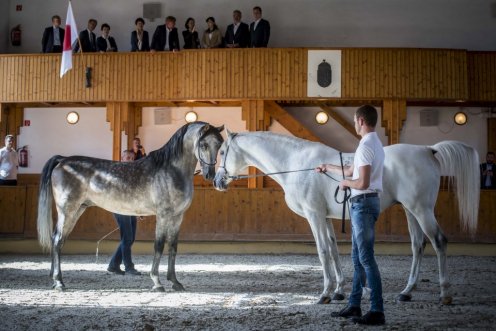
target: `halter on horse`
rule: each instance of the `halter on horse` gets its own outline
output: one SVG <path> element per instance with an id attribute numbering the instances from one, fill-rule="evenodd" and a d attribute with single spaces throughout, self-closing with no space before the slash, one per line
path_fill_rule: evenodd
<path id="1" fill-rule="evenodd" d="M 210 180 L 214 177 L 217 153 L 224 139 L 220 134 L 224 127 L 217 128 L 201 121 L 181 127 L 162 148 L 152 152 L 146 157 L 131 163 L 105 160 L 80 156 L 63 157 L 55 156 L 48 160 L 43 169 L 41 176 L 38 207 L 38 232 L 40 244 L 47 249 L 51 249 L 52 256 L 51 275 L 53 279 L 53 287 L 58 290 L 64 290 L 60 265 L 60 251 L 66 239 L 87 207 L 97 206 L 114 213 L 141 216 L 156 215 L 156 229 L 155 250 L 152 268 L 150 275 L 154 283 L 153 289 L 157 291 L 165 291 L 159 279 L 158 268 L 165 244 L 167 240 L 169 255 L 167 279 L 173 282 L 173 290 L 185 290 L 177 280 L 175 272 L 175 260 L 177 249 L 179 229 L 185 212 L 191 204 L 193 193 L 193 176 L 197 162 L 200 162 L 204 178 Z M 58 219 L 55 229 L 52 235 L 52 199 L 54 199 L 57 210 Z"/>
<path id="2" fill-rule="evenodd" d="M 437 255 L 441 291 L 440 295 L 442 303 L 449 304 L 452 298 L 448 292 L 449 283 L 446 276 L 446 254 L 447 240 L 435 219 L 434 208 L 439 190 L 441 174 L 456 177 L 456 191 L 460 218 L 463 228 L 472 234 L 476 231 L 479 200 L 479 185 L 478 154 L 473 148 L 460 142 L 446 141 L 432 146 L 418 146 L 403 144 L 384 147 L 385 157 L 383 180 L 383 191 L 381 195 L 381 211 L 396 203 L 401 203 L 406 213 L 410 235 L 412 241 L 413 261 L 407 285 L 398 297 L 400 301 L 411 301 L 411 293 L 418 280 L 421 260 L 425 246 L 425 235 L 429 238 Z M 244 169 L 249 166 L 255 166 L 275 180 L 284 190 L 286 203 L 292 211 L 308 220 L 316 242 L 318 254 L 323 267 L 324 289 L 318 303 L 328 303 L 331 299 L 333 281 L 331 277 L 331 264 L 335 272 L 337 285 L 333 297 L 334 301 L 344 299 L 344 280 L 333 226 L 327 219 L 340 217 L 341 208 L 334 199 L 334 192 L 338 182 L 330 180 L 315 172 L 301 172 L 281 173 L 288 169 L 309 169 L 324 163 L 340 164 L 339 152 L 322 144 L 267 132 L 257 132 L 233 134 L 228 131 L 228 138 L 220 149 L 221 163 L 214 180 L 214 186 L 219 190 L 226 190 L 230 182 Z"/>

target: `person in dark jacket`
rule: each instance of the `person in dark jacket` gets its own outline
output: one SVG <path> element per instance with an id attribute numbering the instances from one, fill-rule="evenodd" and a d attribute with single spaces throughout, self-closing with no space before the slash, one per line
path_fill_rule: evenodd
<path id="1" fill-rule="evenodd" d="M 249 26 L 245 23 L 241 22 L 242 13 L 238 10 L 233 10 L 233 24 L 231 24 L 227 27 L 225 37 L 225 46 L 228 48 L 245 48 L 249 46 L 250 42 L 250 37 Z"/>
<path id="2" fill-rule="evenodd" d="M 88 22 L 87 28 L 79 33 L 79 44 L 77 42 L 73 52 L 78 52 L 82 50 L 83 53 L 88 52 L 97 52 L 97 42 L 96 44 L 97 39 L 96 34 L 93 32 L 97 25 L 97 20 L 93 19 L 89 19 Z"/>
<path id="3" fill-rule="evenodd" d="M 174 16 L 168 16 L 164 25 L 159 25 L 156 29 L 152 38 L 151 47 L 151 52 L 160 51 L 178 51 L 180 48 L 178 35 L 177 28 L 175 28 L 175 24 L 176 20 Z"/>
<path id="4" fill-rule="evenodd" d="M 270 23 L 266 20 L 262 18 L 262 9 L 257 6 L 253 8 L 253 14 L 255 21 L 250 24 L 250 47 L 258 48 L 263 47 L 267 47 L 269 41 L 270 35 Z"/>
<path id="5" fill-rule="evenodd" d="M 201 47 L 199 37 L 195 27 L 195 20 L 191 17 L 186 20 L 185 26 L 186 30 L 182 32 L 182 33 L 184 40 L 184 49 L 196 49 Z"/>
<path id="6" fill-rule="evenodd" d="M 109 35 L 110 33 L 110 26 L 105 23 L 101 25 L 102 36 L 98 37 L 97 40 L 97 50 L 100 52 L 117 52 L 118 50 L 116 43 L 114 38 Z"/>
<path id="7" fill-rule="evenodd" d="M 145 23 L 143 18 L 137 18 L 135 21 L 136 30 L 131 32 L 131 52 L 139 52 L 150 51 L 149 36 L 148 32 L 144 30 Z"/>
<path id="8" fill-rule="evenodd" d="M 489 151 L 486 155 L 486 163 L 482 163 L 480 166 L 481 180 L 481 189 L 496 189 L 496 176 L 495 178 L 494 174 L 496 171 L 496 166 L 494 163 L 495 156 L 494 152 Z"/>
<path id="9" fill-rule="evenodd" d="M 62 49 L 65 31 L 64 29 L 60 27 L 61 23 L 61 18 L 57 15 L 52 16 L 52 26 L 45 28 L 42 39 L 42 53 L 61 53 Z"/>

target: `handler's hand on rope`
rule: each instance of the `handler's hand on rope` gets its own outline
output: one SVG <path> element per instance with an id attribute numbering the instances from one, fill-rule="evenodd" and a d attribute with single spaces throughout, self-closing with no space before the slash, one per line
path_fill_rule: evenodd
<path id="1" fill-rule="evenodd" d="M 326 164 L 322 164 L 318 166 L 315 169 L 316 172 L 321 173 L 325 173 L 327 172 L 327 168 Z"/>

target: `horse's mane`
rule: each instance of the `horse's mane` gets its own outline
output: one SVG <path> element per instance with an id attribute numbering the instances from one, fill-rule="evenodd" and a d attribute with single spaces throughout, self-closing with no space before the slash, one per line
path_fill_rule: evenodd
<path id="1" fill-rule="evenodd" d="M 189 128 L 192 123 L 188 123 L 175 132 L 173 136 L 169 140 L 166 144 L 159 149 L 150 152 L 148 156 L 151 158 L 156 165 L 161 166 L 165 165 L 166 166 L 170 164 L 172 159 L 176 159 L 181 157 L 183 153 L 183 143 L 184 137 Z"/>

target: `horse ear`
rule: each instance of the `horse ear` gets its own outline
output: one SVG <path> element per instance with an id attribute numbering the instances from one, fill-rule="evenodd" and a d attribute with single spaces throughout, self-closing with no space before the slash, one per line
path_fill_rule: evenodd
<path id="1" fill-rule="evenodd" d="M 224 129 L 224 125 L 220 126 L 216 128 L 219 132 L 222 132 Z"/>
<path id="2" fill-rule="evenodd" d="M 209 125 L 208 123 L 204 125 L 201 130 L 201 135 L 202 135 L 207 132 L 210 128 L 210 123 Z"/>
<path id="3" fill-rule="evenodd" d="M 230 138 L 233 134 L 233 133 L 230 129 L 226 127 L 226 129 L 227 137 Z"/>

